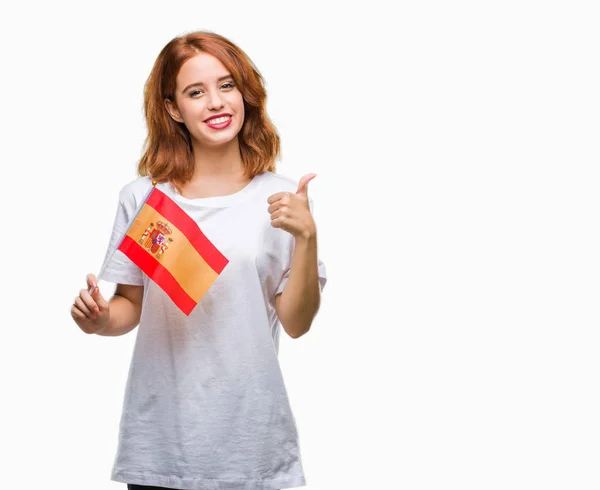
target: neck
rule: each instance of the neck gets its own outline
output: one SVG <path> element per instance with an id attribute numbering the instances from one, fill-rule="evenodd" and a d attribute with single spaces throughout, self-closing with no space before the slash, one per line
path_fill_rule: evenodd
<path id="1" fill-rule="evenodd" d="M 230 177 L 239 178 L 245 174 L 244 167 L 239 148 L 238 137 L 226 144 L 216 147 L 199 146 L 195 141 L 193 145 L 195 168 L 193 180 L 200 179 Z"/>

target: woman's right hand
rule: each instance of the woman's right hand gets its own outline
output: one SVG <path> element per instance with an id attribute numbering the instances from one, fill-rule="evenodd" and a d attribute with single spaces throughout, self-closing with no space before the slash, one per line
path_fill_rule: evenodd
<path id="1" fill-rule="evenodd" d="M 85 289 L 81 289 L 79 295 L 76 297 L 71 309 L 71 315 L 77 325 L 87 334 L 97 333 L 103 330 L 108 324 L 110 316 L 110 312 L 109 303 L 102 297 L 97 284 L 96 277 L 92 274 L 87 274 L 87 281 L 88 287 Z M 89 290 L 93 287 L 91 294 Z"/>

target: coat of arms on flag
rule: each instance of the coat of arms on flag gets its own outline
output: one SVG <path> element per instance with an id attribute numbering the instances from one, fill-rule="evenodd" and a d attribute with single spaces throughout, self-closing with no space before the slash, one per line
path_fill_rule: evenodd
<path id="1" fill-rule="evenodd" d="M 140 239 L 138 241 L 146 250 L 151 252 L 158 260 L 161 256 L 173 240 L 173 238 L 167 236 L 173 233 L 166 223 L 159 221 L 156 224 L 151 222 Z"/>
<path id="2" fill-rule="evenodd" d="M 131 260 L 170 297 L 177 306 L 188 316 L 223 270 L 229 261 L 212 243 L 204 234 L 194 220 L 164 193 L 155 187 L 156 181 L 142 204 L 117 248 Z"/>

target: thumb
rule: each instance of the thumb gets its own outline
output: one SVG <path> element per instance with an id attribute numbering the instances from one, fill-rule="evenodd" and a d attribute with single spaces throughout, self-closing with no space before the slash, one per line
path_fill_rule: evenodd
<path id="1" fill-rule="evenodd" d="M 299 184 L 296 194 L 307 196 L 307 188 L 308 184 L 317 174 L 312 173 L 314 174 L 308 174 L 302 177 Z"/>
<path id="2" fill-rule="evenodd" d="M 96 288 L 97 286 L 97 280 L 95 275 L 93 274 L 87 274 L 86 279 L 89 293 L 92 294 L 95 287 Z"/>
<path id="3" fill-rule="evenodd" d="M 108 308 L 108 303 L 104 298 L 100 292 L 99 288 L 96 284 L 96 286 L 91 294 L 92 298 L 96 303 L 101 311 L 102 311 Z"/>
<path id="4" fill-rule="evenodd" d="M 101 294 L 98 285 L 96 277 L 94 274 L 88 274 L 86 278 L 88 286 L 88 292 L 91 294 L 92 298 L 97 304 L 100 310 L 102 310 L 108 307 L 108 304 Z"/>

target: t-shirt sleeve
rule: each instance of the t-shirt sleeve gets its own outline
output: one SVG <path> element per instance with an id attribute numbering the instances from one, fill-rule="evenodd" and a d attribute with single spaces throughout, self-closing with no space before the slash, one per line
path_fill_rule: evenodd
<path id="1" fill-rule="evenodd" d="M 286 254 L 285 266 L 278 286 L 275 291 L 274 296 L 280 293 L 282 293 L 289 279 L 291 268 L 291 261 L 292 261 L 295 238 L 288 241 L 290 245 Z M 320 290 L 322 293 L 327 281 L 327 275 L 325 263 L 318 256 L 318 271 Z M 309 196 L 309 207 L 314 220 L 313 201 Z"/>
<path id="2" fill-rule="evenodd" d="M 117 210 L 109 243 L 101 270 L 102 272 L 98 278 L 110 282 L 131 285 L 143 285 L 143 271 L 123 253 L 117 249 L 128 228 L 129 223 L 133 216 L 136 210 L 133 195 L 129 195 L 124 187 L 120 192 Z"/>

